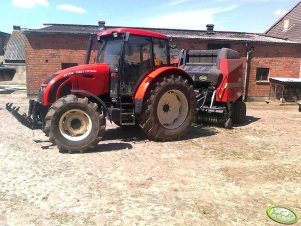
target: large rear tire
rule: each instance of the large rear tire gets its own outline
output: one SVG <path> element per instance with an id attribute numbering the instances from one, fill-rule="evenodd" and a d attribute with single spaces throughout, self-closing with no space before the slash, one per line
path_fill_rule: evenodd
<path id="1" fill-rule="evenodd" d="M 187 80 L 180 76 L 176 76 L 172 75 L 171 77 L 167 77 L 159 78 L 155 83 L 150 86 L 143 103 L 143 108 L 141 116 L 139 118 L 139 125 L 151 140 L 162 141 L 177 140 L 184 136 L 194 121 L 196 109 L 196 100 L 192 85 L 189 84 Z"/>
<path id="2" fill-rule="evenodd" d="M 244 102 L 240 101 L 236 101 L 233 105 L 233 112 L 231 117 L 234 124 L 241 124 L 245 122 L 246 120 L 246 104 Z"/>
<path id="3" fill-rule="evenodd" d="M 105 130 L 106 121 L 105 120 L 104 114 L 100 114 L 98 110 L 98 105 L 89 101 L 87 98 L 79 98 L 73 95 L 68 95 L 57 100 L 50 108 L 46 116 L 45 133 L 49 133 L 49 140 L 53 143 L 57 145 L 60 150 L 71 152 L 76 151 L 83 152 L 96 146 L 101 139 Z"/>

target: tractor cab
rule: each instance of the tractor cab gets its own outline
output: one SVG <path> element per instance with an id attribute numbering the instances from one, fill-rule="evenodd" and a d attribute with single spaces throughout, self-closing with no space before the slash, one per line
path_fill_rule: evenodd
<path id="1" fill-rule="evenodd" d="M 98 39 L 100 46 L 97 59 L 97 63 L 105 63 L 110 65 L 110 97 L 115 98 L 121 96 L 132 96 L 140 83 L 148 73 L 159 67 L 170 65 L 169 47 L 168 38 L 164 35 L 152 32 L 126 28 L 119 28 L 98 33 Z"/>

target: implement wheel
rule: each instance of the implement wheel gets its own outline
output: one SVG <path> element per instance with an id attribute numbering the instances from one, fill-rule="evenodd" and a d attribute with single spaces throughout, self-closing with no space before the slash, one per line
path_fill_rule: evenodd
<path id="1" fill-rule="evenodd" d="M 236 101 L 233 105 L 233 113 L 231 117 L 234 124 L 241 124 L 245 122 L 246 118 L 246 104 L 244 102 L 240 101 Z"/>
<path id="2" fill-rule="evenodd" d="M 179 76 L 166 77 L 160 78 L 152 84 L 144 100 L 142 113 L 139 119 L 139 123 L 141 127 L 150 139 L 160 141 L 176 140 L 182 137 L 190 127 L 194 120 L 196 109 L 196 98 L 192 86 L 187 82 L 189 81 Z"/>
<path id="3" fill-rule="evenodd" d="M 83 152 L 96 146 L 101 139 L 105 130 L 106 121 L 104 115 L 99 113 L 97 110 L 98 106 L 96 103 L 89 102 L 87 98 L 79 98 L 73 95 L 68 95 L 57 100 L 50 108 L 46 116 L 45 132 L 49 134 L 49 140 L 53 143 L 57 145 L 60 150 L 71 152 L 76 151 Z"/>

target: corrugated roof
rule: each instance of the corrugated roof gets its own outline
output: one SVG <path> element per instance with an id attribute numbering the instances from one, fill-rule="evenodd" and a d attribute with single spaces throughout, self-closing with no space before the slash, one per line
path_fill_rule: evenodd
<path id="1" fill-rule="evenodd" d="M 21 30 L 15 30 L 11 35 L 11 36 L 9 39 L 5 49 L 4 59 L 6 60 L 19 61 L 25 61 L 25 37 Z"/>
<path id="2" fill-rule="evenodd" d="M 270 77 L 270 79 L 269 77 L 270 81 L 277 81 L 285 83 L 301 83 L 301 78 L 293 78 L 277 77 Z"/>
<path id="3" fill-rule="evenodd" d="M 271 37 L 263 34 L 240 32 L 215 31 L 214 34 L 208 34 L 207 31 L 202 30 L 198 31 L 194 30 L 187 30 L 165 29 L 152 29 L 155 31 L 160 32 L 166 35 L 174 38 L 187 39 L 213 40 L 216 41 L 227 41 L 248 42 L 253 42 L 274 43 L 296 44 L 298 43 L 282 39 Z"/>
<path id="4" fill-rule="evenodd" d="M 44 27 L 39 29 L 30 29 L 24 30 L 25 35 L 26 34 L 33 33 L 38 33 L 57 34 L 88 34 L 92 33 L 93 34 L 97 34 L 99 30 L 98 31 L 98 26 L 92 25 L 86 25 L 66 24 L 44 24 Z"/>
<path id="5" fill-rule="evenodd" d="M 298 2 L 291 10 L 282 17 L 265 32 L 268 35 L 276 37 L 283 38 L 294 41 L 299 42 L 301 42 L 301 2 Z M 286 20 L 288 27 L 289 28 L 285 29 L 284 28 L 284 24 Z"/>
<path id="6" fill-rule="evenodd" d="M 214 31 L 214 34 L 208 34 L 206 30 L 193 30 L 175 29 L 157 28 L 135 27 L 130 27 L 128 28 L 144 29 L 153 31 L 161 33 L 173 38 L 184 39 L 194 39 L 216 41 L 222 41 L 245 42 L 272 43 L 287 44 L 301 44 L 301 43 L 278 38 L 272 37 L 265 34 L 252 33 L 242 32 Z M 29 29 L 25 31 L 25 34 L 28 33 L 67 34 L 97 34 L 99 31 L 98 26 L 88 25 L 62 24 L 45 24 L 45 27 L 40 29 Z M 120 26 L 106 26 L 106 29 L 115 28 Z"/>

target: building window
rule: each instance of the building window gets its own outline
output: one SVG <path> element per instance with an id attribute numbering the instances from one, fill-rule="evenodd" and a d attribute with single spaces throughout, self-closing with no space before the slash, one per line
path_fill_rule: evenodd
<path id="1" fill-rule="evenodd" d="M 224 48 L 230 48 L 230 44 L 208 44 L 207 49 L 210 50 L 214 50 Z"/>
<path id="2" fill-rule="evenodd" d="M 271 69 L 267 68 L 257 68 L 256 75 L 256 81 L 268 81 L 269 71 Z"/>
<path id="3" fill-rule="evenodd" d="M 283 28 L 283 32 L 287 32 L 290 26 L 290 20 L 289 19 L 285 19 L 284 21 Z"/>
<path id="4" fill-rule="evenodd" d="M 78 66 L 78 64 L 76 63 L 61 63 L 61 68 L 62 70 L 65 69 L 76 66 Z"/>

